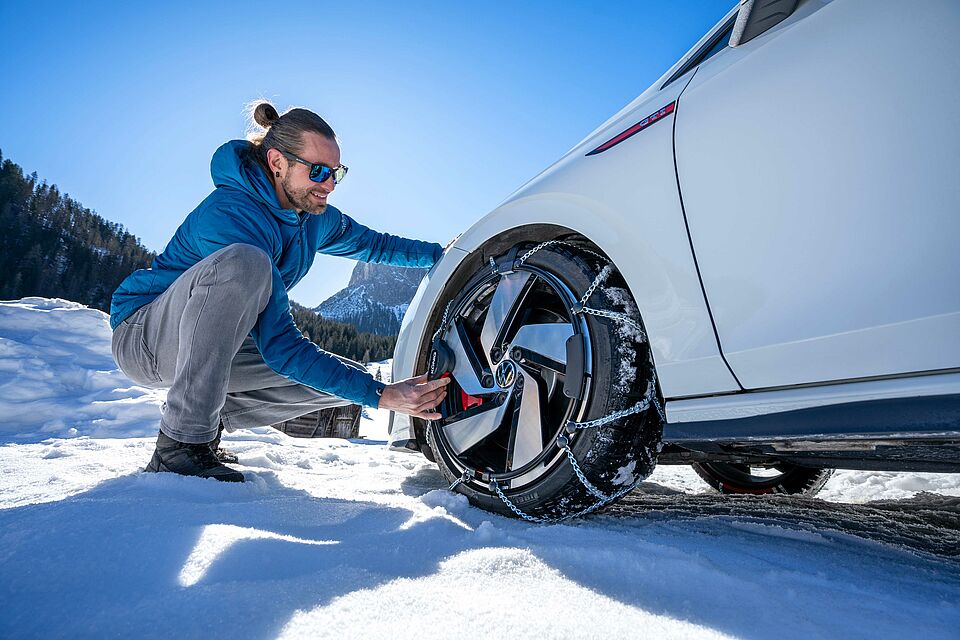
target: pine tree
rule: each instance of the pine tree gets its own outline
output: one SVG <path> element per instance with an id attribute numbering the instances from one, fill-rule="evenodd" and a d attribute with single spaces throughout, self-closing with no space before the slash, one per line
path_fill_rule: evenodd
<path id="1" fill-rule="evenodd" d="M 39 180 L 35 172 L 27 177 L 20 167 L 0 153 L 0 290 L 6 299 L 28 296 L 62 297 L 107 311 L 113 291 L 131 271 L 149 266 L 154 256 L 120 225 L 109 222 L 60 191 L 56 186 Z"/>

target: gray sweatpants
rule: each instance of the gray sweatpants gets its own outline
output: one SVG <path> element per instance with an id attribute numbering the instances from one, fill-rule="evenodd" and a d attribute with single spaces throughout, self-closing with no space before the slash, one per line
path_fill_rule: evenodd
<path id="1" fill-rule="evenodd" d="M 213 253 L 184 272 L 165 292 L 121 323 L 113 332 L 112 354 L 123 372 L 136 383 L 155 388 L 169 388 L 159 429 L 170 438 L 187 443 L 211 442 L 217 434 L 220 418 L 228 429 L 276 424 L 320 409 L 351 404 L 350 401 L 307 387 L 274 372 L 264 361 L 249 334 L 270 297 L 272 285 L 272 261 L 263 250 L 248 244 L 235 244 Z M 342 362 L 363 370 L 363 365 L 341 357 Z"/>

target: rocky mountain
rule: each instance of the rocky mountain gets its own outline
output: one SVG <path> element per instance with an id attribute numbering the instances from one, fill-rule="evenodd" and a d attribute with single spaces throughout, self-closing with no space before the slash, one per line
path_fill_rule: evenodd
<path id="1" fill-rule="evenodd" d="M 426 273 L 427 269 L 407 268 L 360 262 L 354 268 L 348 286 L 321 303 L 315 310 L 322 317 L 354 325 L 359 331 L 383 335 L 395 336 L 399 332 L 400 323 L 420 281 Z"/>

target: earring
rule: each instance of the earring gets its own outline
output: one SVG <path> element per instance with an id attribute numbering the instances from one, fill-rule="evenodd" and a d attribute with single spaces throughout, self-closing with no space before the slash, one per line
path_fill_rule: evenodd
<path id="1" fill-rule="evenodd" d="M 275 171 L 275 175 L 278 179 L 280 177 L 280 173 L 278 170 L 276 173 Z"/>

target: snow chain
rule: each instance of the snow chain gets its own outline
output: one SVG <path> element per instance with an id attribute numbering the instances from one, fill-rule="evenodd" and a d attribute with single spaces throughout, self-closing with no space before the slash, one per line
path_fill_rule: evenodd
<path id="1" fill-rule="evenodd" d="M 557 437 L 557 444 L 565 453 L 577 477 L 586 490 L 598 499 L 596 503 L 578 512 L 557 518 L 542 518 L 525 513 L 504 494 L 495 478 L 491 480 L 489 487 L 514 514 L 527 521 L 540 524 L 551 524 L 584 516 L 623 496 L 636 488 L 645 478 L 641 477 L 635 483 L 610 495 L 604 494 L 587 479 L 574 455 L 567 435 L 562 434 Z M 582 429 L 597 428 L 625 417 L 645 411 L 653 404 L 662 421 L 666 420 L 663 409 L 656 394 L 656 372 L 651 363 L 652 379 L 649 383 L 644 397 L 633 406 L 590 421 L 582 422 L 568 421 L 565 427 L 566 432 L 571 435 Z M 578 303 L 570 310 L 575 314 L 589 314 L 614 320 L 635 328 L 639 342 L 647 343 L 647 335 L 637 321 L 624 313 L 596 309 L 586 306 L 589 299 L 600 285 L 613 272 L 613 266 L 608 261 L 588 288 Z M 606 261 L 604 257 L 595 252 L 562 240 L 550 240 L 537 245 L 517 259 L 514 268 L 521 265 L 534 254 L 545 247 L 558 244 L 572 247 Z M 452 491 L 472 477 L 470 470 L 465 470 L 462 476 L 453 482 L 447 490 Z M 448 305 L 443 317 L 441 328 L 434 337 L 439 335 L 447 320 Z M 490 265 L 493 272 L 499 273 L 495 262 L 491 256 Z"/>
<path id="2" fill-rule="evenodd" d="M 432 337 L 432 341 L 437 340 L 442 334 L 446 327 L 448 320 L 448 316 L 450 308 L 454 300 L 452 298 L 446 306 L 444 312 L 442 316 L 441 323 L 439 327 Z"/>

